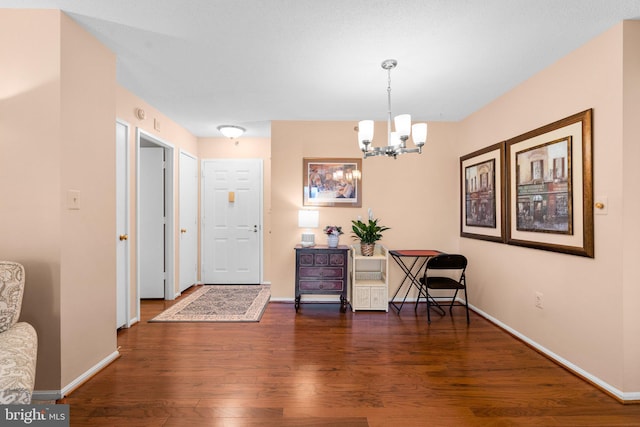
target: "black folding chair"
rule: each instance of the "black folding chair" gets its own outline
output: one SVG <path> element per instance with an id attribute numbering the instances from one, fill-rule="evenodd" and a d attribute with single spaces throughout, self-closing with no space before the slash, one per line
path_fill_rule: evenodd
<path id="1" fill-rule="evenodd" d="M 442 254 L 430 258 L 427 262 L 423 277 L 419 278 L 420 284 L 417 303 L 421 297 L 426 298 L 428 323 L 431 323 L 430 310 L 432 306 L 437 307 L 443 316 L 445 313 L 440 305 L 429 292 L 431 290 L 455 290 L 450 302 L 449 309 L 451 315 L 453 305 L 465 306 L 467 319 L 467 323 L 469 323 L 469 313 L 465 272 L 467 264 L 467 260 L 465 256 L 457 254 Z M 464 304 L 455 301 L 459 290 L 464 290 Z"/>

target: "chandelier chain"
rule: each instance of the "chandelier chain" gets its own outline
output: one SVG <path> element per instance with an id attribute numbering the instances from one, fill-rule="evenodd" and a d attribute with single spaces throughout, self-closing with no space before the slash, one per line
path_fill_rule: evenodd
<path id="1" fill-rule="evenodd" d="M 391 99 L 391 71 L 393 67 L 389 67 L 387 68 L 388 74 L 388 85 L 387 89 L 388 101 L 388 123 L 387 130 L 388 134 L 387 141 L 391 141 L 391 132 L 392 120 Z"/>

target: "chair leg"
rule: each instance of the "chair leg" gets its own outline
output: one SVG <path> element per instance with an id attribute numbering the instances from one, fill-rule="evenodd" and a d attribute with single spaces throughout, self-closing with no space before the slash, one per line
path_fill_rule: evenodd
<path id="1" fill-rule="evenodd" d="M 418 289 L 418 294 L 416 302 L 414 309 L 414 310 L 417 314 L 417 310 L 419 303 L 419 301 L 422 295 L 423 289 L 422 283 Z"/>
<path id="2" fill-rule="evenodd" d="M 427 307 L 427 312 L 428 324 L 432 323 L 431 322 L 430 315 L 430 306 L 431 306 L 429 293 L 428 292 L 428 287 L 425 286 L 426 299 Z"/>
<path id="3" fill-rule="evenodd" d="M 456 289 L 454 294 L 451 300 L 451 303 L 449 308 L 450 314 L 451 316 L 452 314 L 452 308 L 454 304 L 458 291 L 458 289 Z"/>
<path id="4" fill-rule="evenodd" d="M 467 321 L 468 325 L 470 322 L 468 305 L 468 298 L 467 294 L 466 285 L 464 288 L 465 304 Z"/>

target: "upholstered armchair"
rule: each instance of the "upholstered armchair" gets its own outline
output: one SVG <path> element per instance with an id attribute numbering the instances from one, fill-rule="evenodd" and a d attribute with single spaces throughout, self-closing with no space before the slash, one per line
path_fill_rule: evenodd
<path id="1" fill-rule="evenodd" d="M 23 265 L 9 261 L 0 261 L 0 404 L 27 404 L 31 403 L 35 379 L 37 352 L 37 335 L 35 329 L 29 324 L 25 322 L 18 322 L 21 309 L 25 282 L 25 273 Z"/>

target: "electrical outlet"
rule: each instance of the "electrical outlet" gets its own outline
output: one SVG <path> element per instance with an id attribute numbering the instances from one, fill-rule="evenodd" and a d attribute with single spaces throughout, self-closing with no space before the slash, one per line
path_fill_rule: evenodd
<path id="1" fill-rule="evenodd" d="M 543 309 L 544 305 L 543 304 L 543 294 L 540 292 L 536 292 L 535 295 L 535 306 L 540 309 Z"/>

